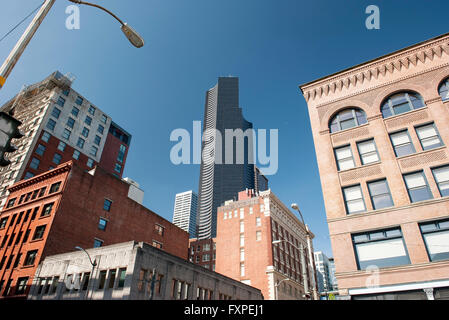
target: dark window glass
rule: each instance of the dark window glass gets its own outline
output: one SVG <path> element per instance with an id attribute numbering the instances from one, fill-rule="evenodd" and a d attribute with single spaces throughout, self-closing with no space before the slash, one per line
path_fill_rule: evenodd
<path id="1" fill-rule="evenodd" d="M 103 209 L 106 211 L 110 211 L 112 203 L 113 202 L 107 199 L 106 200 L 105 198 L 104 203 Z"/>
<path id="2" fill-rule="evenodd" d="M 389 117 L 407 112 L 416 109 L 422 108 L 425 106 L 422 98 L 419 94 L 410 92 L 401 92 L 403 93 L 398 93 L 391 96 L 384 102 L 381 109 L 384 119 Z"/>
<path id="3" fill-rule="evenodd" d="M 368 187 L 370 194 L 373 206 L 375 210 L 393 206 L 393 201 L 391 195 L 389 191 L 387 180 L 383 180 L 377 181 L 369 183 L 368 182 Z"/>
<path id="4" fill-rule="evenodd" d="M 366 115 L 363 110 L 352 108 L 354 109 L 346 109 L 341 111 L 332 118 L 329 124 L 329 128 L 332 133 L 343 130 L 355 127 L 367 123 Z"/>
<path id="5" fill-rule="evenodd" d="M 39 144 L 37 148 L 36 149 L 36 153 L 41 156 L 43 156 L 46 149 L 46 147 L 40 144 Z"/>

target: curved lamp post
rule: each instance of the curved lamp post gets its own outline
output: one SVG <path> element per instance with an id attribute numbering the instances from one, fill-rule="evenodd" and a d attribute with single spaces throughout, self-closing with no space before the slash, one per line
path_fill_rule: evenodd
<path id="1" fill-rule="evenodd" d="M 93 287 L 94 271 L 94 270 L 97 265 L 97 263 L 95 259 L 93 262 L 88 252 L 84 249 L 78 246 L 76 246 L 75 249 L 85 252 L 88 257 L 90 262 L 92 266 L 92 270 L 90 278 L 91 283 L 92 281 L 92 285 Z M 89 297 L 89 290 L 88 289 L 86 294 L 88 299 Z"/>
<path id="2" fill-rule="evenodd" d="M 290 281 L 290 279 L 288 278 L 286 278 L 280 281 L 277 281 L 274 286 L 275 286 L 275 300 L 278 300 L 278 288 L 282 282 L 286 281 Z"/>
<path id="3" fill-rule="evenodd" d="M 5 85 L 6 80 L 37 30 L 55 2 L 57 0 L 46 0 L 13 49 L 3 64 L 0 68 L 0 89 Z M 67 0 L 73 3 L 86 5 L 98 8 L 106 12 L 119 21 L 121 25 L 121 29 L 127 38 L 135 47 L 140 48 L 144 46 L 144 39 L 132 28 L 126 23 L 125 23 L 109 10 L 99 5 L 77 0 Z"/>

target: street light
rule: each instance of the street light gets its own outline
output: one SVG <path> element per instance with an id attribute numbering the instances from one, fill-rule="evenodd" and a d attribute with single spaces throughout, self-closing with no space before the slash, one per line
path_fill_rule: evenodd
<path id="1" fill-rule="evenodd" d="M 88 252 L 84 249 L 78 246 L 76 246 L 75 249 L 82 251 L 86 253 L 92 266 L 92 270 L 90 278 L 91 281 L 92 279 L 92 286 L 93 288 L 94 271 L 96 265 L 97 267 L 97 263 L 95 259 L 93 262 Z M 89 296 L 89 288 L 88 287 L 86 291 L 87 299 Z"/>
<path id="2" fill-rule="evenodd" d="M 275 286 L 275 300 L 278 300 L 278 288 L 281 283 L 285 281 L 290 281 L 290 279 L 288 278 L 286 278 L 280 281 L 277 281 L 274 286 Z"/>
<path id="3" fill-rule="evenodd" d="M 46 0 L 13 49 L 3 64 L 0 68 L 0 89 L 3 87 L 12 70 L 21 56 L 37 30 L 48 13 L 54 4 L 56 0 Z M 126 23 L 125 23 L 110 11 L 103 7 L 98 5 L 82 1 L 74 0 L 67 0 L 73 3 L 91 6 L 98 8 L 106 12 L 112 16 L 118 21 L 120 22 L 122 31 L 128 39 L 135 47 L 140 48 L 144 45 L 144 39 L 132 28 Z"/>

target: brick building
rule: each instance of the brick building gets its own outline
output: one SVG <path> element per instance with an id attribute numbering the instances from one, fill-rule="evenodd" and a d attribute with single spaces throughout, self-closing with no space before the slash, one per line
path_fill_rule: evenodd
<path id="1" fill-rule="evenodd" d="M 121 128 L 105 113 L 72 88 L 73 77 L 56 72 L 40 82 L 23 88 L 17 95 L 1 107 L 2 111 L 14 110 L 14 117 L 23 123 L 20 128 L 25 134 L 23 138 L 13 140 L 14 144 L 18 146 L 18 151 L 6 155 L 11 161 L 10 165 L 0 168 L 0 208 L 4 205 L 7 194 L 7 187 L 22 179 L 27 179 L 51 169 L 71 159 L 84 169 L 90 169 L 99 164 L 107 171 L 121 178 L 122 176 L 131 139 L 131 135 Z"/>
<path id="2" fill-rule="evenodd" d="M 191 238 L 189 241 L 189 251 L 188 253 L 190 262 L 200 265 L 205 268 L 210 270 L 215 271 L 216 253 L 216 247 L 215 238 L 205 239 L 201 239 Z"/>
<path id="3" fill-rule="evenodd" d="M 135 194 L 135 185 L 118 178 L 100 167 L 87 171 L 71 162 L 67 162 L 47 172 L 19 182 L 9 187 L 10 196 L 0 215 L 0 297 L 24 297 L 27 293 L 37 267 L 40 261 L 47 256 L 72 251 L 77 246 L 84 248 L 98 247 L 132 240 L 145 242 L 187 260 L 188 240 L 189 234 L 132 199 Z"/>
<path id="4" fill-rule="evenodd" d="M 423 42 L 300 86 L 308 105 L 322 187 L 340 294 L 353 299 L 447 299 L 449 295 L 449 203 L 448 197 L 449 167 L 449 33 Z"/>
<path id="5" fill-rule="evenodd" d="M 314 283 L 315 275 L 312 240 L 314 236 L 284 204 L 269 190 L 256 194 L 251 190 L 239 192 L 238 201 L 227 201 L 224 206 L 219 207 L 217 213 L 216 264 L 215 271 L 260 289 L 267 300 L 290 300 L 303 299 L 307 297 L 317 298 L 316 284 Z"/>

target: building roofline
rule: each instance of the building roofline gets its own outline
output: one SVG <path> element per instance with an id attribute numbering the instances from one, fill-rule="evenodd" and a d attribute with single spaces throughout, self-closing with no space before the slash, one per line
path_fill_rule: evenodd
<path id="1" fill-rule="evenodd" d="M 412 49 L 416 47 L 424 45 L 424 44 L 432 42 L 449 36 L 449 33 L 445 33 L 432 38 L 403 48 L 395 51 L 364 62 L 336 72 L 329 75 L 324 76 L 309 82 L 299 85 L 301 92 L 304 93 L 303 88 L 317 83 L 326 79 L 331 78 L 344 73 L 358 68 L 369 64 L 377 61 L 383 59 L 393 56 L 401 52 Z"/>

